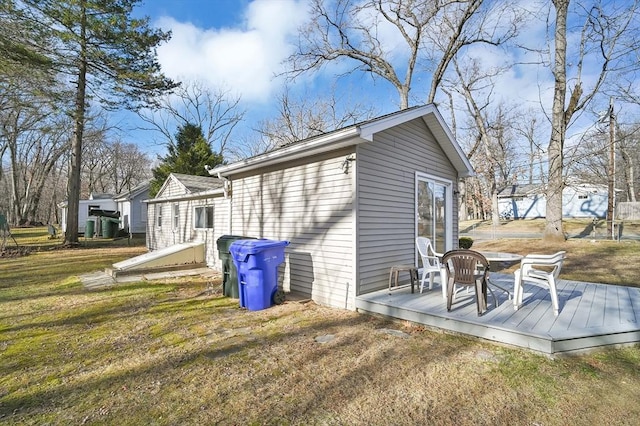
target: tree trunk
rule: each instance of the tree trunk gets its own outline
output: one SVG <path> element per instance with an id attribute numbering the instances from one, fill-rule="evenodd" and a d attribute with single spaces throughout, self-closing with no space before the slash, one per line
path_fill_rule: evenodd
<path id="1" fill-rule="evenodd" d="M 549 175 L 547 189 L 546 224 L 543 234 L 543 240 L 552 242 L 565 240 L 562 218 L 562 194 L 564 186 L 563 173 L 563 150 L 566 131 L 565 108 L 566 88 L 566 25 L 569 0 L 552 0 L 556 10 L 555 41 L 555 56 L 554 73 L 555 83 L 552 116 L 552 124 L 550 140 L 548 151 Z"/>
<path id="2" fill-rule="evenodd" d="M 85 1 L 81 1 L 81 5 L 80 52 L 79 51 L 78 78 L 76 92 L 74 118 L 75 124 L 74 137 L 72 142 L 72 146 L 70 170 L 68 184 L 68 205 L 65 238 L 65 244 L 78 245 L 78 219 L 81 176 L 81 160 L 85 115 L 86 73 L 87 73 L 86 38 L 86 6 Z"/>
<path id="3" fill-rule="evenodd" d="M 627 195 L 627 201 L 635 202 L 637 201 L 635 191 L 635 177 L 633 160 L 628 153 L 626 146 L 620 146 L 620 152 L 624 163 L 625 169 L 625 191 Z"/>

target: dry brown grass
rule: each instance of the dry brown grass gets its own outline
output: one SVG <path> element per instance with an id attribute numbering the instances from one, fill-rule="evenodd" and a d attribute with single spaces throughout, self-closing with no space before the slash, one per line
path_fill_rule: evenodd
<path id="1" fill-rule="evenodd" d="M 310 302 L 292 302 L 255 312 L 239 309 L 237 301 L 220 296 L 219 282 L 208 282 L 205 278 L 133 283 L 99 291 L 84 291 L 76 275 L 131 255 L 136 248 L 44 251 L 21 259 L 0 260 L 0 421 L 6 424 L 173 424 L 410 425 L 498 425 L 635 424 L 640 418 L 640 347 L 628 348 L 554 360 L 528 352 L 430 330 L 408 323 L 323 307 Z M 334 335 L 329 343 L 318 343 L 316 337 Z M 400 336 L 387 333 L 388 328 L 406 333 Z"/>
<path id="2" fill-rule="evenodd" d="M 500 239 L 491 241 L 474 242 L 473 249 L 491 251 L 503 251 L 517 253 L 523 255 L 534 253 L 550 254 L 562 250 L 567 250 L 567 259 L 563 266 L 561 278 L 590 282 L 635 286 L 640 286 L 638 278 L 640 274 L 640 241 L 623 241 L 619 242 L 606 240 L 573 239 L 562 243 L 550 244 L 538 239 Z M 508 271 L 514 270 L 517 265 L 507 270 Z"/>

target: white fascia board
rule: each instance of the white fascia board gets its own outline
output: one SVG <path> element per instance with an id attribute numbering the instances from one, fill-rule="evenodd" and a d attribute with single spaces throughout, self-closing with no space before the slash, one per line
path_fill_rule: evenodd
<path id="1" fill-rule="evenodd" d="M 363 124 L 361 127 L 361 131 L 360 136 L 367 141 L 372 141 L 374 134 L 423 116 L 424 116 L 437 110 L 433 104 L 429 104 L 418 108 L 414 108 L 372 121 L 371 123 Z"/>
<path id="2" fill-rule="evenodd" d="M 299 142 L 278 150 L 268 152 L 261 155 L 227 165 L 218 166 L 208 170 L 209 174 L 213 176 L 220 176 L 225 177 L 233 173 L 241 173 L 283 162 L 311 156 L 363 142 L 365 140 L 357 140 L 360 133 L 360 128 L 353 126 L 337 132 L 333 132 L 327 135 L 311 139 L 305 142 Z"/>
<path id="3" fill-rule="evenodd" d="M 195 193 L 191 193 L 169 197 L 163 198 L 154 198 L 150 199 L 142 200 L 143 203 L 152 204 L 157 203 L 178 201 L 189 200 L 194 200 L 207 198 L 211 198 L 215 196 L 224 196 L 224 188 L 217 188 L 217 189 L 199 192 Z"/>

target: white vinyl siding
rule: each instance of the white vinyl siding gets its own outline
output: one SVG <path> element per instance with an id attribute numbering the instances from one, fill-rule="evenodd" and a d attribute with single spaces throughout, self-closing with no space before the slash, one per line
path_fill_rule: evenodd
<path id="1" fill-rule="evenodd" d="M 233 234 L 290 241 L 290 246 L 286 248 L 286 262 L 280 268 L 284 289 L 304 294 L 319 303 L 340 308 L 354 309 L 355 292 L 353 262 L 354 242 L 353 233 L 354 229 L 352 172 L 345 174 L 341 167 L 344 160 L 352 151 L 343 150 L 337 153 L 323 155 L 310 164 L 293 165 L 287 169 L 269 171 L 259 175 L 233 180 Z"/>
<path id="2" fill-rule="evenodd" d="M 389 269 L 396 264 L 415 264 L 415 172 L 421 172 L 456 182 L 456 171 L 421 119 L 417 119 L 377 134 L 372 143 L 363 144 L 358 147 L 357 155 L 358 189 L 358 236 L 359 294 L 381 289 L 388 285 Z M 453 229 L 457 230 L 457 209 L 454 205 L 451 218 Z M 453 231 L 453 238 L 457 238 L 457 231 Z"/>
<path id="3" fill-rule="evenodd" d="M 229 200 L 224 199 L 222 194 L 205 198 L 197 193 L 187 195 L 183 186 L 171 179 L 164 189 L 148 204 L 147 243 L 149 250 L 156 250 L 184 242 L 199 241 L 205 242 L 205 257 L 207 265 L 219 269 L 221 265 L 217 251 L 216 241 L 221 236 L 229 233 Z M 214 214 L 209 228 L 194 229 L 194 212 L 196 207 L 205 207 L 210 206 Z M 156 224 L 158 209 L 163 209 L 165 216 L 165 226 L 159 229 Z M 178 200 L 173 199 L 162 202 L 162 198 L 184 197 Z M 177 219 L 178 226 L 174 226 Z"/>

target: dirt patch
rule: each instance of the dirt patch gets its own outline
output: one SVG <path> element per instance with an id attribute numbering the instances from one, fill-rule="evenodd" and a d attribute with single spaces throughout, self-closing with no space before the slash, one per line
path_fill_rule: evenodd
<path id="1" fill-rule="evenodd" d="M 0 258 L 14 258 L 26 256 L 31 253 L 31 249 L 27 247 L 6 247 L 0 251 Z"/>

